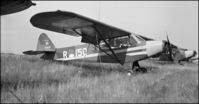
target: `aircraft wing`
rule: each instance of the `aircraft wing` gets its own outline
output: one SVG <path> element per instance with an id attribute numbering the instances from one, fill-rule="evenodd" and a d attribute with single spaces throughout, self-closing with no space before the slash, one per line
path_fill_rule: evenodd
<path id="1" fill-rule="evenodd" d="M 31 0 L 5 0 L 1 1 L 1 15 L 4 15 L 13 13 L 21 11 L 26 9 L 33 5 L 35 5 L 35 3 L 32 3 Z"/>
<path id="2" fill-rule="evenodd" d="M 123 36 L 127 36 L 131 34 L 130 32 L 114 27 L 95 20 L 88 18 L 78 14 L 66 11 L 62 11 L 58 10 L 59 11 L 47 12 L 39 13 L 33 16 L 32 17 L 30 21 L 32 25 L 39 28 L 48 30 L 52 31 L 69 35 L 74 36 L 82 36 L 82 42 L 87 43 L 95 44 L 98 42 L 96 41 L 102 40 L 119 37 Z"/>

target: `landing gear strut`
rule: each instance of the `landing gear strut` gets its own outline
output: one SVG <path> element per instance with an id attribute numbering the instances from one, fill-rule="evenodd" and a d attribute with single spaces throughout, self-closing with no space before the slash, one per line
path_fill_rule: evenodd
<path id="1" fill-rule="evenodd" d="M 138 62 L 139 61 L 136 61 L 132 63 L 132 71 L 135 72 L 140 72 L 144 73 L 147 72 L 147 69 L 142 67 L 141 68 Z"/>

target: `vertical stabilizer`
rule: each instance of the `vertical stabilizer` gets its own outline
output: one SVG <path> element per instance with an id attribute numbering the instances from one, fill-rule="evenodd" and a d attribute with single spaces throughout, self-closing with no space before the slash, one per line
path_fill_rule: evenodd
<path id="1" fill-rule="evenodd" d="M 38 40 L 37 49 L 37 51 L 55 51 L 55 47 L 51 40 L 49 38 L 45 33 L 43 33 L 39 36 Z"/>

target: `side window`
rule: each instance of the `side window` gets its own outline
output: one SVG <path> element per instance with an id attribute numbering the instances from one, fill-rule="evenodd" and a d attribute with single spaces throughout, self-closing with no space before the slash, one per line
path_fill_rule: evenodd
<path id="1" fill-rule="evenodd" d="M 126 48 L 132 46 L 132 44 L 130 43 L 132 43 L 130 38 L 127 36 L 123 36 L 125 37 L 120 37 L 112 39 L 107 39 L 106 41 L 110 46 L 112 49 L 117 48 Z M 102 49 L 104 49 L 108 48 L 108 47 L 103 40 L 99 42 L 101 43 L 99 44 Z"/>
<path id="2" fill-rule="evenodd" d="M 137 45 L 137 41 L 132 37 L 130 37 L 130 43 L 132 47 L 135 47 Z"/>
<path id="3" fill-rule="evenodd" d="M 109 44 L 112 49 L 116 48 L 115 45 L 115 39 L 106 39 L 106 42 Z M 108 47 L 104 41 L 102 40 L 101 40 L 99 45 L 101 45 L 99 46 L 103 49 L 108 49 Z"/>
<path id="4" fill-rule="evenodd" d="M 106 47 L 106 46 L 105 42 L 101 40 L 99 44 L 101 48 L 102 47 Z"/>
<path id="5" fill-rule="evenodd" d="M 123 37 L 120 37 L 115 39 L 116 45 L 116 47 L 121 48 L 123 48 L 131 46 L 129 37 L 127 36 Z"/>

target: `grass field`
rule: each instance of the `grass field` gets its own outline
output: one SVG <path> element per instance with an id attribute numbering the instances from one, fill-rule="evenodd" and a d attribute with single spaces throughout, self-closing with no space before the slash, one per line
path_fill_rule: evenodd
<path id="1" fill-rule="evenodd" d="M 175 64 L 168 64 L 158 63 L 150 61 L 144 61 L 140 62 L 140 65 L 152 70 L 150 72 L 142 74 L 142 73 L 130 76 L 124 71 L 122 66 L 115 64 L 102 64 L 93 63 L 95 64 L 78 62 L 65 63 L 65 64 L 41 60 L 37 57 L 33 57 L 20 55 L 5 54 L 1 54 L 1 103 L 16 103 L 20 102 L 29 103 L 38 103 L 36 102 L 45 103 L 43 102 L 50 103 L 106 103 L 104 102 L 113 103 L 198 103 L 198 64 L 185 63 L 185 65 L 183 66 Z"/>

